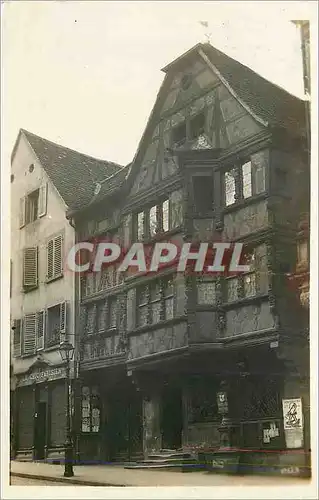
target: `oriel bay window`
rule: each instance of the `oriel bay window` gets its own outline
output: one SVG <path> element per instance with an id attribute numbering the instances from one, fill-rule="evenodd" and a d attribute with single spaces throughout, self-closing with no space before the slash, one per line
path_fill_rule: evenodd
<path id="1" fill-rule="evenodd" d="M 101 408 L 100 397 L 98 387 L 88 387 L 86 386 L 82 388 L 81 415 L 81 428 L 82 432 L 87 433 L 97 433 L 100 431 L 101 415 Z"/>
<path id="2" fill-rule="evenodd" d="M 172 278 L 164 278 L 161 280 L 157 280 L 146 285 L 142 286 L 137 289 L 137 326 L 141 327 L 150 324 L 155 324 L 161 321 L 172 319 L 174 316 L 174 282 Z"/>
<path id="3" fill-rule="evenodd" d="M 230 169 L 224 173 L 224 195 L 225 205 L 229 206 L 238 201 L 244 200 L 262 193 L 265 191 L 266 187 L 265 174 L 266 176 L 265 167 L 265 152 L 261 152 L 251 156 L 251 158 L 240 164 L 235 165 Z"/>

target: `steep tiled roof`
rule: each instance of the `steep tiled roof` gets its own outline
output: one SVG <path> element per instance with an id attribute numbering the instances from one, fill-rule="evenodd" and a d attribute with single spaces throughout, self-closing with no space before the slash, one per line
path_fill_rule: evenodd
<path id="1" fill-rule="evenodd" d="M 25 136 L 45 171 L 67 205 L 71 209 L 77 209 L 89 203 L 93 199 L 96 183 L 100 183 L 123 168 L 115 163 L 94 158 L 62 146 L 22 129 L 21 131 Z"/>
<path id="2" fill-rule="evenodd" d="M 305 105 L 304 101 L 294 96 L 275 84 L 267 80 L 246 66 L 233 59 L 209 44 L 203 44 L 202 49 L 208 55 L 209 59 L 227 81 L 240 99 L 258 116 L 273 126 L 294 127 L 300 128 L 305 126 Z"/>
<path id="3" fill-rule="evenodd" d="M 208 59 L 226 81 L 241 101 L 258 117 L 271 126 L 277 126 L 291 128 L 296 128 L 300 131 L 304 129 L 305 125 L 305 105 L 304 101 L 289 93 L 280 87 L 262 77 L 251 69 L 230 57 L 209 44 L 198 44 L 172 62 L 163 69 L 164 72 L 168 72 L 176 67 L 185 65 L 186 61 L 198 56 L 201 51 Z"/>

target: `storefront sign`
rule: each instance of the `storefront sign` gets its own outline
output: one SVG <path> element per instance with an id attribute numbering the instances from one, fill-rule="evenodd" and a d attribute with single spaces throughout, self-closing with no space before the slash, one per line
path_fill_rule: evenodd
<path id="1" fill-rule="evenodd" d="M 217 395 L 217 399 L 218 409 L 219 413 L 227 413 L 228 411 L 228 406 L 227 393 L 225 392 L 218 392 Z"/>
<path id="2" fill-rule="evenodd" d="M 46 381 L 50 381 L 66 377 L 66 372 L 65 368 L 59 367 L 55 368 L 50 368 L 50 369 L 34 371 L 34 372 L 23 375 L 18 381 L 18 386 L 23 386 L 30 385 L 34 383 L 40 383 Z"/>
<path id="3" fill-rule="evenodd" d="M 284 427 L 286 443 L 287 448 L 301 448 L 303 445 L 303 420 L 302 403 L 301 398 L 297 398 L 293 399 L 282 399 L 283 411 Z"/>

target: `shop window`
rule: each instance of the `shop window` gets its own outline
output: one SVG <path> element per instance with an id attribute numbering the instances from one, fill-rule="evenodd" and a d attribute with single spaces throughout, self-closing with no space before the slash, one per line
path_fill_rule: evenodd
<path id="1" fill-rule="evenodd" d="M 99 391 L 97 387 L 86 387 L 88 386 L 82 388 L 81 415 L 81 428 L 82 432 L 87 433 L 97 433 L 100 431 L 101 419 L 101 407 Z"/>

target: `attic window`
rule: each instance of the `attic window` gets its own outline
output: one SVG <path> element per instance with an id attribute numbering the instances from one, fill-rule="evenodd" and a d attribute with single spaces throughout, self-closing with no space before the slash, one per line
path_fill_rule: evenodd
<path id="1" fill-rule="evenodd" d="M 177 126 L 172 129 L 172 144 L 177 145 L 182 145 L 186 140 L 186 122 L 183 122 L 183 123 Z"/>
<path id="2" fill-rule="evenodd" d="M 29 171 L 31 174 L 34 170 L 34 164 L 31 164 L 29 167 Z"/>
<path id="3" fill-rule="evenodd" d="M 190 122 L 190 131 L 191 139 L 195 139 L 197 138 L 205 132 L 205 115 L 203 111 L 192 118 Z"/>
<path id="4" fill-rule="evenodd" d="M 186 74 L 182 77 L 181 81 L 181 85 L 183 90 L 187 90 L 190 87 L 191 83 L 191 76 L 190 74 Z"/>

